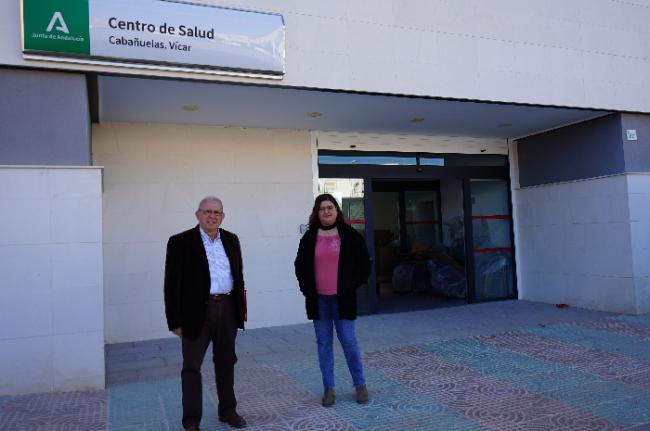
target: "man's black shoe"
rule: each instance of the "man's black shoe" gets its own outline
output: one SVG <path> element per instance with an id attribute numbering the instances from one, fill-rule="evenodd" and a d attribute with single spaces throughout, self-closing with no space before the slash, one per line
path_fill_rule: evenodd
<path id="1" fill-rule="evenodd" d="M 228 423 L 231 426 L 235 428 L 245 428 L 247 424 L 244 418 L 233 411 L 234 412 L 226 413 L 219 417 L 219 421 Z"/>

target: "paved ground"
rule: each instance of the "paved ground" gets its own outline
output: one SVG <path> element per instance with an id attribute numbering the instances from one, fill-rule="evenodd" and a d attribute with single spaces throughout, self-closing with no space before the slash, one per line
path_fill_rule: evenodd
<path id="1" fill-rule="evenodd" d="M 357 327 L 372 401 L 364 406 L 355 403 L 348 373 L 339 350 L 337 360 L 337 402 L 333 408 L 323 409 L 318 402 L 322 391 L 316 359 L 313 330 L 310 324 L 248 330 L 238 336 L 237 394 L 240 402 L 238 410 L 246 417 L 252 430 L 650 430 L 650 315 L 623 316 L 521 301 L 502 302 L 359 318 Z M 175 338 L 138 343 L 115 344 L 107 347 L 107 387 L 105 391 L 44 394 L 0 398 L 0 430 L 85 430 L 180 430 L 179 342 Z M 206 363 L 203 430 L 225 430 L 229 427 L 216 421 L 216 393 L 210 368 Z"/>

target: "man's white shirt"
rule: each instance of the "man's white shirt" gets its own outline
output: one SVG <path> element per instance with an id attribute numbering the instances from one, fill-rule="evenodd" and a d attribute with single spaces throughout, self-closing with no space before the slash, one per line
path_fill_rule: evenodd
<path id="1" fill-rule="evenodd" d="M 219 230 L 214 241 L 210 240 L 209 236 L 200 228 L 200 232 L 208 262 L 210 275 L 210 294 L 226 294 L 230 293 L 233 287 L 233 279 L 229 260 L 222 243 Z"/>

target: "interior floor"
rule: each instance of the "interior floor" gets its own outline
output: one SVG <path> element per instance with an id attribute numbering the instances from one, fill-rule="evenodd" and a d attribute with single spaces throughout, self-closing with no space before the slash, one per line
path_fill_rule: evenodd
<path id="1" fill-rule="evenodd" d="M 380 297 L 377 303 L 376 309 L 376 313 L 380 314 L 404 312 L 424 310 L 438 308 L 443 308 L 464 305 L 468 304 L 465 299 L 448 298 L 421 293 L 408 293 L 406 294 L 397 294 L 386 297 Z"/>

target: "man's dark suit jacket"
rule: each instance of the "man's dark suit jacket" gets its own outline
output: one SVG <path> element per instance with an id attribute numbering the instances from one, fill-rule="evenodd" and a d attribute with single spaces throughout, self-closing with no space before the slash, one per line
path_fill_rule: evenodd
<path id="1" fill-rule="evenodd" d="M 170 237 L 167 246 L 164 287 L 165 309 L 168 327 L 170 331 L 181 327 L 183 336 L 192 339 L 197 338 L 204 324 L 206 309 L 210 288 L 210 278 L 208 262 L 198 225 L 194 228 Z M 219 234 L 230 264 L 233 280 L 232 300 L 236 308 L 237 324 L 239 328 L 244 329 L 245 306 L 243 268 L 239 238 L 235 234 L 219 228 Z"/>

